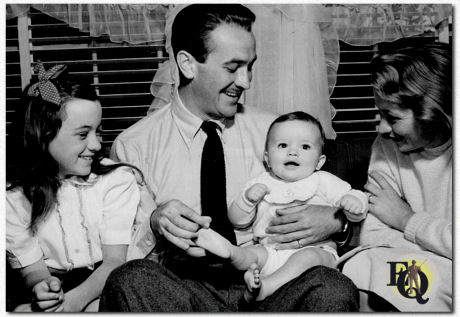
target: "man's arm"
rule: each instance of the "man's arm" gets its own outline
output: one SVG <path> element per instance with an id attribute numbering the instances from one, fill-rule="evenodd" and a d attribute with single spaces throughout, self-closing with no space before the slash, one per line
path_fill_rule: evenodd
<path id="1" fill-rule="evenodd" d="M 270 242 L 277 243 L 276 249 L 294 249 L 299 247 L 299 241 L 302 246 L 308 245 L 331 238 L 341 246 L 347 243 L 351 237 L 351 229 L 342 210 L 335 207 L 316 205 L 301 205 L 277 210 L 278 217 L 274 218 L 265 232 L 278 235 L 270 238 Z"/>

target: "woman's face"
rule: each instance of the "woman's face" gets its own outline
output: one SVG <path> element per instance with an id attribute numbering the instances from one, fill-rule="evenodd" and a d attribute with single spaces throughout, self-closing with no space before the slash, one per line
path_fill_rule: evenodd
<path id="1" fill-rule="evenodd" d="M 379 110 L 381 116 L 381 120 L 378 126 L 378 133 L 395 142 L 401 152 L 410 152 L 424 148 L 431 147 L 432 141 L 423 137 L 422 129 L 420 125 L 416 120 L 413 111 L 409 109 L 402 108 L 398 105 L 382 99 L 376 94 L 374 94 L 376 105 Z"/>
<path id="2" fill-rule="evenodd" d="M 101 149 L 99 130 L 101 121 L 102 110 L 99 102 L 81 99 L 72 99 L 65 104 L 65 108 L 62 112 L 62 125 L 56 136 L 50 143 L 48 149 L 50 154 L 57 163 L 59 167 L 59 176 L 63 178 L 67 176 L 85 176 L 90 174 L 91 170 L 91 166 L 95 153 Z"/>

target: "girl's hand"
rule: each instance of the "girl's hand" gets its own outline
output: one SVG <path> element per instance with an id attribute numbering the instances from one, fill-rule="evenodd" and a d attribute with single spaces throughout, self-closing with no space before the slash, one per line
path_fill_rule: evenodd
<path id="1" fill-rule="evenodd" d="M 411 208 L 397 193 L 385 179 L 382 175 L 375 171 L 372 171 L 369 176 L 380 186 L 369 183 L 365 184 L 365 189 L 370 193 L 369 202 L 369 211 L 384 223 L 402 232 L 403 232 L 407 223 L 414 213 Z"/>
<path id="2" fill-rule="evenodd" d="M 32 289 L 33 296 L 32 297 L 32 309 L 37 311 L 52 312 L 59 312 L 63 310 L 63 305 L 62 305 L 64 297 L 63 291 L 61 287 L 61 281 L 57 277 L 51 276 L 46 279 L 36 284 Z"/>

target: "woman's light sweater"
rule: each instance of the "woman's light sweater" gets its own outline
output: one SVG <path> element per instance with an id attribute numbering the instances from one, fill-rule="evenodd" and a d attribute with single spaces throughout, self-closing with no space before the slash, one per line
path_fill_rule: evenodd
<path id="1" fill-rule="evenodd" d="M 452 139 L 437 148 L 427 149 L 420 152 L 407 154 L 401 153 L 394 142 L 379 136 L 374 143 L 372 153 L 369 171 L 377 171 L 383 174 L 386 179 L 402 198 L 406 200 L 415 213 L 408 222 L 403 233 L 384 224 L 370 214 L 363 225 L 361 233 L 361 244 L 378 244 L 385 243 L 395 247 L 405 247 L 416 250 L 427 250 L 452 260 Z"/>

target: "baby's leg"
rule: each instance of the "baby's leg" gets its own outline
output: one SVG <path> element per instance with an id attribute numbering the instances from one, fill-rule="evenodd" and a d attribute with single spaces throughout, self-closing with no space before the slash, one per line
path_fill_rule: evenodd
<path id="1" fill-rule="evenodd" d="M 195 243 L 200 247 L 220 257 L 225 258 L 230 258 L 232 245 L 230 242 L 221 235 L 215 231 L 211 229 L 200 229 L 198 232 L 198 238 L 196 238 Z"/>
<path id="2" fill-rule="evenodd" d="M 247 270 L 254 263 L 261 268 L 265 263 L 267 256 L 267 252 L 265 248 L 261 246 L 238 247 L 233 245 L 226 239 L 218 233 L 211 229 L 200 229 L 198 232 L 198 238 L 194 241 L 198 246 L 222 258 L 230 258 L 233 266 L 239 270 Z"/>
<path id="3" fill-rule="evenodd" d="M 267 276 L 264 276 L 260 281 L 260 289 L 256 300 L 260 301 L 271 295 L 278 289 L 288 282 L 297 277 L 310 268 L 318 265 L 322 265 L 330 267 L 335 267 L 335 257 L 330 253 L 318 247 L 312 247 L 303 249 L 291 255 L 286 262 L 286 263 L 273 273 Z"/>

